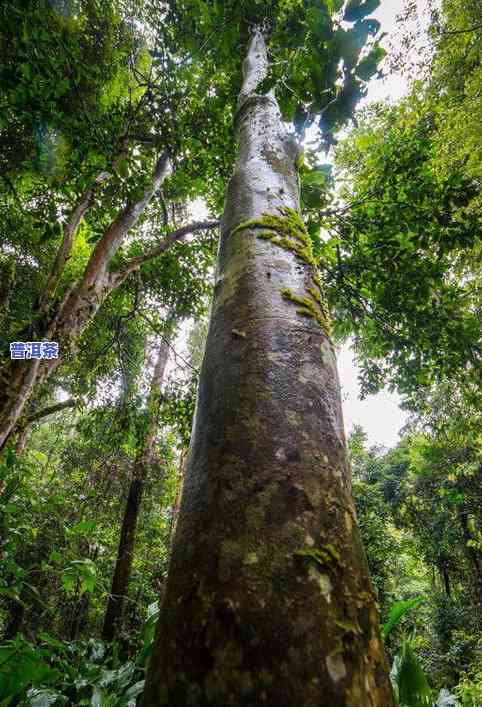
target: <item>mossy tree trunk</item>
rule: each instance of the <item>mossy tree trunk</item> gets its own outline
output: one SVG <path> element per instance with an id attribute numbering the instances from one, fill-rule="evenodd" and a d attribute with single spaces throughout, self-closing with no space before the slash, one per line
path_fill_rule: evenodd
<path id="1" fill-rule="evenodd" d="M 124 512 L 118 548 L 117 558 L 105 615 L 102 633 L 103 640 L 111 642 L 115 638 L 121 625 L 132 567 L 136 538 L 136 532 L 145 483 L 152 461 L 156 439 L 158 411 L 162 385 L 169 354 L 169 339 L 165 338 L 160 343 L 152 377 L 147 405 L 147 412 L 145 433 L 139 443 L 139 448 L 135 461 Z"/>
<path id="2" fill-rule="evenodd" d="M 393 701 L 379 630 L 378 617 L 352 503 L 335 358 L 319 279 L 312 261 L 309 242 L 300 218 L 296 142 L 286 133 L 275 97 L 256 93 L 268 70 L 265 42 L 258 32 L 250 40 L 236 119 L 239 153 L 226 198 L 212 315 L 200 381 L 196 415 L 170 569 L 143 699 L 143 707 L 231 706 L 304 707 L 392 707 Z"/>

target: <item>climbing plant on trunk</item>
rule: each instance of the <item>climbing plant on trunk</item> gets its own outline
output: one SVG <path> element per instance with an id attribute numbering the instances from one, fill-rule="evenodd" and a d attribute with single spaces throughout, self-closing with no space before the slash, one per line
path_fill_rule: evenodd
<path id="1" fill-rule="evenodd" d="M 342 418 L 340 391 L 321 280 L 299 210 L 298 144 L 285 128 L 274 93 L 262 91 L 269 69 L 264 37 L 257 29 L 250 39 L 235 122 L 239 147 L 235 169 L 227 190 L 212 312 L 200 381 L 195 421 L 168 579 L 142 706 L 167 705 L 328 705 L 389 707 L 393 701 L 379 630 L 377 612 L 355 518 Z"/>

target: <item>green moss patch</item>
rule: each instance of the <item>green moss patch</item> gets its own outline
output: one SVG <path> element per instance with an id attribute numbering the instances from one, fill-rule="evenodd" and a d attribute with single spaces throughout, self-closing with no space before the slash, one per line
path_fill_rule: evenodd
<path id="1" fill-rule="evenodd" d="M 310 267 L 313 286 L 307 288 L 306 296 L 300 296 L 288 289 L 281 290 L 282 296 L 298 305 L 297 313 L 303 316 L 313 318 L 329 336 L 331 330 L 330 319 L 323 288 L 321 277 L 313 254 L 311 241 L 305 225 L 300 215 L 296 210 L 287 207 L 281 210 L 281 215 L 263 214 L 260 218 L 242 222 L 232 231 L 232 235 L 243 230 L 259 230 L 258 237 L 271 242 L 286 250 L 293 252 L 297 257 Z"/>

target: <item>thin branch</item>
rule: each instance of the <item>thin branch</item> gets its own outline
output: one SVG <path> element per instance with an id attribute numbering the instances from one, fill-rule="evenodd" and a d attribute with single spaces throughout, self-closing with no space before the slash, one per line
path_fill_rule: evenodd
<path id="1" fill-rule="evenodd" d="M 219 226 L 220 221 L 211 221 L 197 222 L 182 227 L 168 234 L 156 247 L 145 253 L 132 259 L 111 274 L 110 286 L 116 287 L 131 273 L 138 270 L 144 262 L 149 261 L 165 252 L 171 245 L 184 239 L 187 235 L 201 231 L 208 231 Z"/>
<path id="2" fill-rule="evenodd" d="M 482 24 L 478 24 L 468 28 L 459 29 L 455 30 L 449 30 L 440 32 L 440 34 L 444 36 L 461 34 L 464 33 L 468 33 L 476 31 L 479 29 L 482 29 Z"/>
<path id="3" fill-rule="evenodd" d="M 24 426 L 28 425 L 41 419 L 48 416 L 65 409 L 75 407 L 78 401 L 72 398 L 67 399 L 67 400 L 48 406 L 37 412 L 27 416 L 25 420 Z"/>

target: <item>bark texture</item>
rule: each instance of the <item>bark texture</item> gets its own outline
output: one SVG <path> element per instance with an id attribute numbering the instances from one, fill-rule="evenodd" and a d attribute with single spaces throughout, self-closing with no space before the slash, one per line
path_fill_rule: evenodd
<path id="1" fill-rule="evenodd" d="M 169 353 L 169 342 L 166 338 L 160 344 L 152 378 L 147 406 L 148 410 L 147 424 L 144 437 L 140 442 L 139 449 L 135 462 L 124 513 L 116 563 L 102 631 L 103 640 L 111 642 L 115 637 L 121 625 L 131 572 L 136 539 L 136 532 L 144 486 L 152 459 L 156 437 L 157 423 L 157 415 L 162 384 Z"/>
<path id="2" fill-rule="evenodd" d="M 379 631 L 378 617 L 352 503 L 342 418 L 340 393 L 333 347 L 309 293 L 314 291 L 314 271 L 295 238 L 282 237 L 283 218 L 289 231 L 288 209 L 299 210 L 296 143 L 285 131 L 274 95 L 255 93 L 269 66 L 263 39 L 257 32 L 251 38 L 236 119 L 240 153 L 227 192 L 211 321 L 202 369 L 192 440 L 168 579 L 142 703 L 143 707 L 215 707 L 259 706 L 276 707 L 392 707 L 393 699 Z M 267 222 L 266 213 L 277 218 L 261 231 L 258 224 Z"/>

